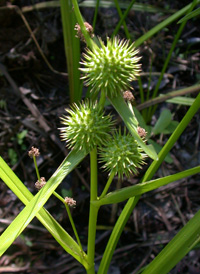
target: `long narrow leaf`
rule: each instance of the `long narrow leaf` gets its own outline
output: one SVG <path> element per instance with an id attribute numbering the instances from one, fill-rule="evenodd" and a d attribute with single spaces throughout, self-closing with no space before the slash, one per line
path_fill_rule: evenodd
<path id="1" fill-rule="evenodd" d="M 175 11 L 176 10 L 170 9 L 165 9 L 159 8 L 155 6 L 155 7 L 151 5 L 140 3 L 135 3 L 132 9 L 136 11 L 146 12 L 151 13 L 160 13 L 158 12 L 165 13 L 174 13 Z M 35 10 L 39 10 L 43 9 L 59 7 L 60 5 L 60 1 L 56 0 L 54 1 L 52 1 L 37 3 L 33 5 L 29 6 L 22 7 L 22 11 L 23 13 L 28 12 Z M 81 7 L 87 7 L 91 8 L 91 7 L 95 8 L 97 3 L 97 1 L 95 0 L 85 0 L 79 3 L 80 8 Z M 105 8 L 115 7 L 113 1 L 103 1 L 101 0 L 99 6 Z M 121 8 L 127 9 L 129 6 L 129 2 L 119 1 L 119 4 Z"/>
<path id="2" fill-rule="evenodd" d="M 41 209 L 37 214 L 36 216 L 40 221 L 52 235 L 61 246 L 70 254 L 81 263 L 82 263 L 82 256 L 81 258 L 79 253 L 78 255 L 79 249 L 79 247 L 72 237 L 69 235 L 51 215 L 46 209 Z M 0 156 L 0 176 L 1 178 L 13 192 L 26 206 L 33 197 L 33 195 L 19 179 L 16 175 Z M 86 259 L 86 255 L 84 255 L 85 257 Z"/>
<path id="3" fill-rule="evenodd" d="M 180 17 L 184 15 L 191 7 L 193 3 L 190 3 L 190 4 L 186 6 L 169 17 L 160 23 L 158 24 L 146 33 L 136 40 L 134 44 L 136 48 L 137 47 L 140 46 L 143 42 L 147 40 L 158 32 L 162 29 L 166 27 L 166 26 L 170 24 L 174 21 L 178 19 Z M 200 0 L 198 0 L 197 3 L 198 5 L 200 2 Z"/>
<path id="4" fill-rule="evenodd" d="M 182 22 L 190 19 L 199 15 L 200 13 L 200 8 L 197 8 L 197 9 L 191 12 L 178 21 L 178 24 L 182 23 Z"/>
<path id="5" fill-rule="evenodd" d="M 119 217 L 115 225 L 106 247 L 104 254 L 99 267 L 98 274 L 107 273 L 112 256 L 118 241 L 127 221 L 129 217 L 140 198 L 140 195 L 138 195 L 129 199 Z M 186 127 L 192 118 L 198 110 L 200 105 L 200 93 L 195 100 L 195 101 L 186 114 L 182 120 L 161 151 L 158 156 L 160 160 L 156 161 L 155 159 L 148 169 L 142 181 L 143 182 L 151 180 L 151 179 L 161 164 L 164 159 L 171 149 Z"/>
<path id="6" fill-rule="evenodd" d="M 111 99 L 109 99 L 111 103 L 117 111 L 122 118 L 127 127 L 133 136 L 141 147 L 147 154 L 150 157 L 155 160 L 157 159 L 157 155 L 152 145 L 148 145 L 148 147 L 143 141 L 139 135 L 137 131 L 138 122 L 136 118 L 129 108 L 128 107 L 121 95 L 118 96 Z"/>
<path id="7" fill-rule="evenodd" d="M 199 235 L 200 227 L 200 209 L 195 215 L 178 233 L 168 244 L 159 254 L 148 266 L 142 273 L 143 274 L 153 274 L 158 273 L 167 274 L 190 250 L 194 248 L 196 244 L 200 242 L 200 233 Z"/>
<path id="8" fill-rule="evenodd" d="M 102 206 L 102 205 L 118 203 L 123 201 L 134 196 L 140 195 L 158 188 L 160 187 L 189 176 L 196 174 L 200 172 L 200 166 L 197 166 L 197 167 L 186 170 L 182 172 L 181 172 L 161 178 L 153 180 L 139 184 L 132 186 L 123 188 L 119 190 L 117 190 L 107 194 L 104 198 L 93 203 L 98 206 Z"/>
<path id="9" fill-rule="evenodd" d="M 76 243 L 62 228 L 53 218 L 48 212 L 41 208 L 45 203 L 66 175 L 85 157 L 85 153 L 81 151 L 72 151 L 65 159 L 61 165 L 36 196 L 32 199 L 31 194 L 26 191 L 22 188 L 22 194 L 16 184 L 20 184 L 21 187 L 20 181 L 8 168 L 6 169 L 5 163 L 1 157 L 0 160 L 0 176 L 11 186 L 15 193 L 19 195 L 23 201 L 27 205 L 6 230 L 0 237 L 0 255 L 2 255 L 6 250 L 36 215 L 38 218 L 53 235 L 59 243 L 62 243 L 62 246 L 65 246 L 66 251 L 70 253 L 73 256 L 87 268 L 87 264 L 86 260 L 83 260 L 81 252 L 79 247 Z M 12 180 L 16 180 L 14 184 Z M 58 229 L 56 233 L 54 229 Z M 27 202 L 31 199 L 30 203 Z M 39 209 L 41 211 L 38 213 Z M 68 246 L 66 246 L 66 241 Z"/>
<path id="10" fill-rule="evenodd" d="M 70 94 L 70 101 L 71 103 L 79 101 L 81 99 L 80 78 L 79 61 L 80 63 L 80 41 L 79 39 L 75 37 L 76 33 L 74 29 L 76 22 L 77 24 L 76 20 L 71 1 L 61 0 L 60 1 L 60 5 L 62 21 L 63 35 L 64 39 L 65 53 L 67 61 L 68 75 Z"/>

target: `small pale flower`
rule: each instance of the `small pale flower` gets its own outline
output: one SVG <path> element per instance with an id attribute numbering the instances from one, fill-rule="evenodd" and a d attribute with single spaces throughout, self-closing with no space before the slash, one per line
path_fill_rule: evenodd
<path id="1" fill-rule="evenodd" d="M 65 197 L 65 203 L 70 207 L 75 207 L 76 206 L 76 202 L 73 198 L 67 197 Z"/>
<path id="2" fill-rule="evenodd" d="M 134 102 L 135 100 L 135 98 L 131 91 L 127 90 L 128 91 L 123 92 L 123 99 L 124 97 L 125 101 L 129 102 L 127 101 L 131 102 Z"/>
<path id="3" fill-rule="evenodd" d="M 74 103 L 70 109 L 66 109 L 68 116 L 61 117 L 61 121 L 64 127 L 60 128 L 61 132 L 61 138 L 67 142 L 67 146 L 71 148 L 78 149 L 82 149 L 88 152 L 92 150 L 95 147 L 104 145 L 110 137 L 110 132 L 112 129 L 113 123 L 110 115 L 104 115 L 103 111 L 99 109 L 97 103 L 93 103 L 89 101 L 85 101 L 78 105 Z"/>
<path id="4" fill-rule="evenodd" d="M 144 128 L 143 128 L 139 126 L 137 127 L 137 131 L 140 137 L 144 140 L 147 134 L 147 133 Z"/>
<path id="5" fill-rule="evenodd" d="M 80 39 L 81 41 L 85 42 L 85 38 L 83 34 L 82 33 L 81 28 L 79 24 L 76 24 L 74 29 L 78 32 L 77 33 L 76 37 Z M 84 22 L 84 24 L 86 28 L 86 29 L 89 34 L 91 38 L 94 37 L 93 31 L 93 27 L 87 22 Z"/>
<path id="6" fill-rule="evenodd" d="M 37 182 L 35 184 L 35 188 L 38 190 L 40 190 L 46 183 L 45 177 L 41 177 L 39 181 L 38 179 Z"/>
<path id="7" fill-rule="evenodd" d="M 31 150 L 28 152 L 29 157 L 31 157 L 32 159 L 33 156 L 38 157 L 40 154 L 39 149 L 32 146 Z"/>
<path id="8" fill-rule="evenodd" d="M 138 51 L 134 49 L 134 44 L 129 44 L 129 41 L 123 40 L 120 41 L 116 36 L 114 39 L 107 38 L 107 45 L 105 45 L 101 39 L 99 39 L 100 47 L 95 47 L 92 49 L 86 49 L 86 53 L 83 56 L 84 60 L 80 63 L 84 66 L 80 70 L 84 73 L 83 77 L 81 78 L 85 80 L 85 85 L 91 87 L 91 92 L 98 92 L 102 89 L 109 97 L 116 96 L 121 92 L 127 89 L 131 89 L 131 82 L 139 76 L 141 64 L 138 64 L 140 57 L 137 57 Z"/>
<path id="9" fill-rule="evenodd" d="M 101 160 L 104 164 L 103 167 L 111 173 L 113 170 L 116 175 L 117 173 L 119 178 L 122 178 L 124 173 L 128 178 L 132 174 L 138 174 L 138 168 L 142 168 L 142 165 L 145 164 L 144 160 L 146 155 L 140 147 L 139 147 L 137 142 L 131 134 L 127 134 L 125 130 L 123 135 L 120 129 L 118 133 L 117 130 L 113 135 L 113 139 L 107 142 L 106 146 L 100 149 L 100 156 Z"/>

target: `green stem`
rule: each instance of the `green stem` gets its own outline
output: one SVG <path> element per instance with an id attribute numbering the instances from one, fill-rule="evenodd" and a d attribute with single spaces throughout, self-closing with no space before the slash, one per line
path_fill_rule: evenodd
<path id="1" fill-rule="evenodd" d="M 116 223 L 109 240 L 106 247 L 98 272 L 98 274 L 107 273 L 111 259 L 118 241 L 120 236 L 129 217 L 136 205 L 140 198 L 140 195 L 139 195 L 129 199 L 125 206 Z M 159 160 L 154 160 L 146 172 L 142 182 L 145 182 L 151 179 L 159 167 L 169 151 L 170 151 L 174 144 L 180 136 L 194 115 L 198 111 L 200 104 L 200 94 L 196 97 L 195 101 L 186 114 L 178 126 L 165 145 L 159 154 Z"/>
<path id="2" fill-rule="evenodd" d="M 100 197 L 98 198 L 101 199 L 106 195 L 106 194 L 110 186 L 110 184 L 111 184 L 114 177 L 115 173 L 116 172 L 112 171 L 107 182 L 105 187 Z"/>
<path id="3" fill-rule="evenodd" d="M 103 109 L 105 104 L 106 98 L 105 92 L 103 91 L 101 91 L 101 93 L 99 103 L 99 108 L 102 109 Z"/>
<path id="4" fill-rule="evenodd" d="M 80 79 L 80 72 L 79 68 L 80 56 L 80 42 L 79 40 L 76 36 L 75 38 L 76 32 L 74 29 L 76 23 L 76 19 L 72 6 L 71 0 L 60 0 L 60 4 L 61 14 L 63 33 L 65 52 L 67 64 L 68 78 L 69 84 L 70 98 L 70 103 L 77 102 L 81 99 L 82 92 L 82 89 Z"/>
<path id="5" fill-rule="evenodd" d="M 128 39 L 132 38 L 131 37 L 128 30 L 125 20 L 125 18 L 123 16 L 120 6 L 118 2 L 118 0 L 114 0 L 116 8 L 120 18 L 120 19 L 124 20 L 121 22 L 123 23 L 124 31 L 126 35 L 126 38 Z M 129 6 L 128 10 L 130 10 L 133 4 Z M 136 1 L 132 1 L 133 3 Z M 128 16 L 128 13 L 127 14 Z"/>
<path id="6" fill-rule="evenodd" d="M 37 176 L 37 177 L 40 183 L 41 176 L 40 178 L 40 176 L 37 164 L 36 158 L 33 154 L 33 159 L 34 163 Z"/>
<path id="7" fill-rule="evenodd" d="M 92 204 L 92 202 L 97 200 L 97 150 L 95 147 L 90 153 L 90 166 L 91 170 L 90 172 L 91 176 L 90 181 L 90 208 L 89 218 L 88 237 L 88 262 L 90 266 L 90 269 L 86 273 L 91 274 L 95 273 L 94 266 L 95 245 L 96 229 L 98 210 L 99 208 Z"/>
<path id="8" fill-rule="evenodd" d="M 69 218 L 71 225 L 75 235 L 77 241 L 80 247 L 82 254 L 84 254 L 82 246 L 77 232 L 73 219 L 68 205 L 65 203 L 65 205 Z"/>
<path id="9" fill-rule="evenodd" d="M 78 234 L 73 220 L 69 207 L 66 203 L 64 199 L 56 192 L 54 191 L 53 193 L 55 197 L 59 199 L 65 206 L 66 207 L 66 211 L 67 211 L 70 222 L 74 233 L 77 241 L 81 250 L 82 254 L 84 254 L 83 250 Z"/>
<path id="10" fill-rule="evenodd" d="M 93 31 L 95 31 L 95 28 L 97 19 L 99 4 L 100 0 L 97 0 L 96 3 L 95 11 L 93 21 Z"/>
<path id="11" fill-rule="evenodd" d="M 117 25 L 112 35 L 112 38 L 117 34 L 122 24 L 127 16 L 133 5 L 135 1 L 136 0 L 132 0 L 128 7 L 124 13 L 121 17 L 120 20 Z"/>
<path id="12" fill-rule="evenodd" d="M 79 25 L 80 25 L 80 27 L 86 41 L 88 47 L 91 49 L 96 46 L 96 45 L 91 38 L 85 27 L 83 19 L 81 14 L 79 8 L 77 1 L 78 0 L 72 0 L 73 5 L 75 14 Z"/>

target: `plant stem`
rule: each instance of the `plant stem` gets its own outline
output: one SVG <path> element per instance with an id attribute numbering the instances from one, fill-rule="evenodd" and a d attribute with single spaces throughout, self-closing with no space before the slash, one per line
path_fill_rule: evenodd
<path id="1" fill-rule="evenodd" d="M 111 184 L 114 177 L 115 173 L 116 172 L 112 171 L 107 182 L 105 187 L 100 197 L 98 198 L 101 199 L 106 195 L 106 194 L 110 186 L 110 184 Z"/>
<path id="2" fill-rule="evenodd" d="M 152 95 L 152 98 L 155 98 L 157 94 L 162 80 L 165 72 L 166 70 L 176 45 L 187 22 L 187 20 L 186 20 L 182 22 L 176 34 L 169 52 L 164 64 L 159 78 L 155 88 Z M 155 112 L 157 106 L 156 104 L 153 108 L 151 107 L 149 108 L 148 113 L 148 121 L 146 122 L 150 122 L 151 118 Z M 195 0 L 186 14 L 187 14 L 192 11 L 195 6 L 197 1 Z M 148 98 L 147 99 L 148 101 Z"/>
<path id="3" fill-rule="evenodd" d="M 92 202 L 97 200 L 97 150 L 95 147 L 90 153 L 90 164 L 91 172 L 90 170 L 91 175 L 90 182 L 91 180 L 90 191 L 90 209 L 89 218 L 88 237 L 88 262 L 90 266 L 90 269 L 86 271 L 88 272 L 86 273 L 91 274 L 95 273 L 94 266 L 95 243 L 96 232 L 96 228 L 98 211 L 99 208 L 92 204 Z"/>
<path id="4" fill-rule="evenodd" d="M 111 259 L 118 241 L 120 236 L 129 217 L 136 205 L 140 198 L 140 194 L 136 196 L 131 198 L 130 197 L 115 225 L 103 255 L 98 272 L 98 274 L 107 273 Z M 186 127 L 196 112 L 198 111 L 200 103 L 200 94 L 196 97 L 195 101 L 186 114 L 178 126 L 165 145 L 162 149 L 159 154 L 159 160 L 154 160 L 143 177 L 142 182 L 145 182 L 151 179 L 163 161 L 167 154 L 171 149 Z"/>
<path id="5" fill-rule="evenodd" d="M 34 163 L 37 176 L 37 177 L 40 182 L 41 177 L 40 179 L 40 176 L 37 164 L 36 158 L 33 154 L 33 159 Z"/>
<path id="6" fill-rule="evenodd" d="M 76 33 L 74 29 L 74 27 L 76 23 L 76 18 L 73 10 L 71 1 L 61 0 L 60 1 L 61 16 L 62 22 L 63 34 L 65 50 L 66 59 L 67 63 L 68 77 L 70 93 L 70 101 L 71 103 L 79 101 L 81 98 L 82 93 L 82 89 L 80 79 L 80 71 L 78 70 L 79 66 L 80 56 L 80 43 L 79 38 L 75 37 Z"/>
<path id="7" fill-rule="evenodd" d="M 103 109 L 105 104 L 106 98 L 105 92 L 103 91 L 101 91 L 101 93 L 99 103 L 99 108 L 102 109 Z"/>
<path id="8" fill-rule="evenodd" d="M 118 0 L 114 0 L 116 8 L 120 18 L 120 19 L 124 20 L 122 22 L 124 29 L 125 35 L 126 33 L 126 38 L 128 39 L 132 38 L 131 37 L 128 30 L 125 20 L 125 18 L 123 16 L 120 6 L 118 2 Z M 131 2 L 134 2 L 130 5 L 129 6 L 128 10 L 130 10 L 132 6 L 135 1 L 135 0 Z M 128 13 L 127 14 L 128 16 Z"/>
<path id="9" fill-rule="evenodd" d="M 53 193 L 55 197 L 59 199 L 65 206 L 67 211 L 70 222 L 74 233 L 77 241 L 81 250 L 82 254 L 84 254 L 83 250 L 78 234 L 73 220 L 69 207 L 66 203 L 64 199 L 56 192 L 54 191 Z"/>
<path id="10" fill-rule="evenodd" d="M 117 25 L 113 33 L 112 34 L 112 38 L 117 34 L 120 28 L 128 14 L 132 7 L 135 1 L 136 0 L 132 0 L 128 7 L 124 13 L 123 16 L 121 13 L 120 20 Z"/>
<path id="11" fill-rule="evenodd" d="M 96 45 L 91 38 L 85 27 L 83 19 L 81 14 L 79 8 L 77 1 L 78 0 L 72 0 L 73 5 L 75 14 L 79 25 L 80 25 L 80 27 L 86 41 L 88 47 L 91 49 L 95 46 L 96 46 Z"/>
<path id="12" fill-rule="evenodd" d="M 100 0 L 97 0 L 96 3 L 95 11 L 93 19 L 93 32 L 95 29 L 97 19 L 98 11 Z"/>

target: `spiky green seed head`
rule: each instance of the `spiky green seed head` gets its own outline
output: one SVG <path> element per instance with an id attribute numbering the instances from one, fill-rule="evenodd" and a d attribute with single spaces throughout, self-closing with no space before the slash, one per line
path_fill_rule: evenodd
<path id="1" fill-rule="evenodd" d="M 94 147 L 99 146 L 105 145 L 105 144 L 111 137 L 110 133 L 112 129 L 114 123 L 111 119 L 111 115 L 104 115 L 103 111 L 99 109 L 97 103 L 93 103 L 89 101 L 85 101 L 78 105 L 74 103 L 70 109 L 66 109 L 68 115 L 61 118 L 61 122 L 65 127 L 60 128 L 62 140 L 66 141 L 68 148 L 82 149 L 88 152 L 92 150 Z"/>
<path id="2" fill-rule="evenodd" d="M 121 130 L 117 131 L 113 134 L 113 138 L 108 142 L 107 142 L 106 146 L 100 149 L 100 160 L 104 163 L 103 167 L 111 173 L 112 172 L 118 175 L 119 179 L 123 177 L 123 174 L 128 177 L 132 174 L 138 174 L 138 168 L 142 168 L 142 165 L 145 164 L 144 160 L 147 156 L 139 146 L 137 142 L 132 135 L 126 133 L 126 130 L 122 135 Z"/>
<path id="3" fill-rule="evenodd" d="M 134 44 L 129 44 L 129 41 L 125 40 L 120 40 L 116 37 L 112 39 L 107 38 L 107 44 L 106 46 L 100 38 L 99 40 L 101 47 L 95 47 L 91 50 L 86 48 L 86 52 L 83 56 L 83 59 L 81 63 L 83 67 L 79 69 L 84 73 L 83 77 L 81 78 L 85 80 L 85 85 L 91 87 L 91 92 L 98 92 L 102 89 L 106 94 L 106 95 L 111 97 L 116 96 L 121 92 L 131 88 L 131 82 L 136 79 L 140 72 L 141 65 L 138 63 L 141 57 L 137 57 L 138 51 L 134 49 Z"/>

